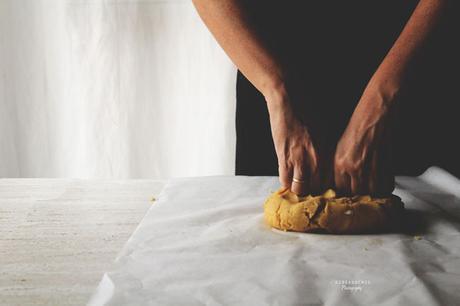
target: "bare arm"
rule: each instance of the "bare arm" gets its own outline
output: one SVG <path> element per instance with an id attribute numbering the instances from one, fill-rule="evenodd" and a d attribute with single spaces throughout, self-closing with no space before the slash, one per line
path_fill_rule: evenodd
<path id="1" fill-rule="evenodd" d="M 335 159 L 335 179 L 338 189 L 344 193 L 359 194 L 389 194 L 394 188 L 394 176 L 391 170 L 391 157 L 389 135 L 389 127 L 391 123 L 390 114 L 394 103 L 399 92 L 403 85 L 409 66 L 413 63 L 418 51 L 422 47 L 442 16 L 447 4 L 447 0 L 420 0 L 412 15 L 398 38 L 369 82 L 337 147 Z"/>
<path id="2" fill-rule="evenodd" d="M 438 23 L 447 5 L 447 0 L 420 0 L 412 15 L 398 38 L 377 70 L 371 81 L 376 83 L 390 94 L 395 95 L 400 89 L 405 77 L 408 67 L 416 56 L 419 49 L 422 48 L 427 39 Z"/>
<path id="3" fill-rule="evenodd" d="M 266 46 L 262 40 L 257 34 L 254 26 L 244 9 L 243 0 L 192 0 L 202 19 L 221 46 L 239 69 L 254 86 L 264 95 L 270 116 L 270 122 L 272 134 L 278 159 L 280 182 L 283 187 L 290 187 L 293 192 L 299 194 L 319 192 L 320 187 L 318 163 L 319 157 L 307 127 L 301 124 L 292 110 L 289 95 L 285 86 L 285 78 L 282 66 L 275 56 Z M 293 178 L 304 182 L 293 182 Z"/>
<path id="4" fill-rule="evenodd" d="M 237 0 L 192 0 L 200 16 L 213 35 L 224 50 L 238 68 L 246 77 L 264 96 L 268 96 L 274 92 L 281 89 L 284 85 L 283 69 L 273 54 L 267 49 L 262 40 L 257 34 L 253 25 L 245 12 L 241 1 Z"/>

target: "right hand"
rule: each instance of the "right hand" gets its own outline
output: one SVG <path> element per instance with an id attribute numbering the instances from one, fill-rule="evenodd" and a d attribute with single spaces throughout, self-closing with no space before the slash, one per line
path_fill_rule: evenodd
<path id="1" fill-rule="evenodd" d="M 307 127 L 303 125 L 295 115 L 288 96 L 286 92 L 278 92 L 268 97 L 265 96 L 270 117 L 270 122 L 272 135 L 278 160 L 279 173 L 280 183 L 284 188 L 288 188 L 297 195 L 316 194 L 320 192 L 321 186 L 319 166 L 320 164 L 318 151 L 313 142 Z M 292 181 L 295 178 L 304 182 L 301 183 Z"/>

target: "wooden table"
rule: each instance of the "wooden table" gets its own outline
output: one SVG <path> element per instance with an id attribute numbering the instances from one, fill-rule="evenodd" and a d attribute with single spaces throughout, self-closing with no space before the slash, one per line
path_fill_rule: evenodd
<path id="1" fill-rule="evenodd" d="M 155 203 L 153 198 L 158 196 L 165 183 L 160 180 L 91 180 L 60 179 L 0 179 L 0 305 L 85 305 L 105 271 L 109 269 L 116 256 L 141 220 L 150 206 Z"/>

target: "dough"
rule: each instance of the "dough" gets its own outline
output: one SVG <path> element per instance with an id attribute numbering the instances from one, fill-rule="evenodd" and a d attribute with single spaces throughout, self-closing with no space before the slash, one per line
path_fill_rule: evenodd
<path id="1" fill-rule="evenodd" d="M 277 191 L 270 195 L 264 204 L 264 217 L 266 222 L 271 226 L 281 230 L 303 232 L 323 232 L 335 234 L 355 234 L 362 233 L 377 232 L 390 229 L 399 224 L 402 215 L 404 211 L 404 205 L 400 198 L 394 195 L 387 198 L 373 198 L 369 196 L 336 197 L 336 193 L 331 189 L 319 196 L 308 196 L 300 197 L 286 188 Z"/>

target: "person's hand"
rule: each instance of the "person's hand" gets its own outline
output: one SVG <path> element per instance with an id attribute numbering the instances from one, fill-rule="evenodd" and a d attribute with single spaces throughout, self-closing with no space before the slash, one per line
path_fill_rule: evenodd
<path id="1" fill-rule="evenodd" d="M 376 85 L 368 85 L 361 98 L 353 114 L 345 131 L 337 145 L 334 161 L 334 168 L 335 184 L 339 194 L 348 195 L 378 195 L 383 196 L 391 194 L 394 188 L 394 175 L 392 170 L 390 132 L 391 124 L 391 116 L 390 107 L 397 93 L 391 93 Z"/>
<path id="2" fill-rule="evenodd" d="M 301 195 L 318 193 L 321 187 L 320 174 L 320 165 L 318 149 L 313 142 L 307 127 L 301 123 L 295 115 L 288 96 L 285 92 L 281 92 L 266 98 L 270 117 L 270 122 L 272 135 L 278 160 L 280 184 L 285 188 L 290 188 L 292 192 Z"/>

